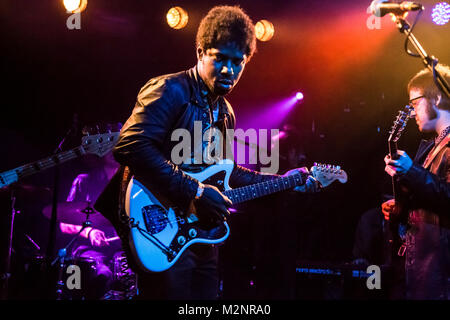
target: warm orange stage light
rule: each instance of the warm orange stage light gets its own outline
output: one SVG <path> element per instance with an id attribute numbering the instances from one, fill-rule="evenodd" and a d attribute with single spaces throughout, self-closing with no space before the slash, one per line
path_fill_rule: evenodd
<path id="1" fill-rule="evenodd" d="M 271 40 L 274 35 L 274 27 L 272 23 L 270 21 L 266 20 L 260 20 L 255 24 L 255 28 L 256 38 L 261 41 L 267 41 Z"/>
<path id="2" fill-rule="evenodd" d="M 79 13 L 85 10 L 87 5 L 87 0 L 63 0 L 64 7 L 65 7 L 68 12 L 75 13 Z"/>
<path id="3" fill-rule="evenodd" d="M 183 8 L 179 7 L 172 7 L 167 13 L 166 17 L 168 25 L 172 28 L 176 29 L 180 29 L 185 27 L 187 25 L 188 21 L 188 14 Z"/>

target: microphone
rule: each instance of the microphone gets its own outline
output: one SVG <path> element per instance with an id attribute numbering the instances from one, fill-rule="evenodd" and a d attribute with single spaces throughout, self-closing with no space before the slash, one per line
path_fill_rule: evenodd
<path id="1" fill-rule="evenodd" d="M 378 17 L 382 17 L 387 14 L 390 13 L 397 15 L 401 15 L 409 11 L 415 11 L 424 9 L 421 4 L 408 1 L 404 1 L 400 3 L 391 2 L 384 0 L 375 0 L 371 3 L 370 8 L 374 16 Z"/>

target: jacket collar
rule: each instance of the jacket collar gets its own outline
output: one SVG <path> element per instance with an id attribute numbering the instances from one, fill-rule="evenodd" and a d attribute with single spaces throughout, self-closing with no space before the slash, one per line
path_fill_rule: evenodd
<path id="1" fill-rule="evenodd" d="M 195 66 L 188 70 L 187 69 L 187 73 L 192 90 L 191 93 L 191 101 L 203 108 L 208 110 L 209 106 L 207 99 L 208 90 L 205 84 L 199 75 L 198 71 L 197 66 Z M 220 96 L 218 102 L 219 100 L 220 113 L 230 114 L 226 103 L 224 97 Z"/>

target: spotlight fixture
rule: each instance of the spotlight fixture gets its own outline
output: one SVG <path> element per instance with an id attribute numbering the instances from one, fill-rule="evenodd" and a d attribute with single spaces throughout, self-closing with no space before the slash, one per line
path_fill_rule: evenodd
<path id="1" fill-rule="evenodd" d="M 450 6 L 447 2 L 442 2 L 435 5 L 432 10 L 432 14 L 431 14 L 433 22 L 438 25 L 444 25 L 449 22 L 450 18 Z"/>
<path id="2" fill-rule="evenodd" d="M 261 41 L 267 41 L 271 40 L 274 34 L 274 27 L 272 23 L 270 21 L 266 20 L 260 20 L 255 24 L 255 28 L 256 38 Z"/>
<path id="3" fill-rule="evenodd" d="M 87 5 L 87 0 L 63 0 L 64 7 L 65 7 L 68 12 L 73 13 L 79 13 L 85 10 Z"/>
<path id="4" fill-rule="evenodd" d="M 302 92 L 297 92 L 295 97 L 297 101 L 303 100 L 304 96 Z"/>
<path id="5" fill-rule="evenodd" d="M 187 25 L 188 21 L 188 13 L 183 8 L 176 6 L 177 7 L 172 7 L 167 13 L 166 17 L 168 25 L 172 28 L 175 29 L 181 29 L 183 28 Z"/>

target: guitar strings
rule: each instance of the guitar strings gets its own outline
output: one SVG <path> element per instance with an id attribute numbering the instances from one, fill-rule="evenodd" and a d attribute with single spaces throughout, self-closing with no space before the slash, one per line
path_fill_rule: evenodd
<path id="1" fill-rule="evenodd" d="M 290 188 L 297 186 L 295 179 L 296 175 L 290 175 L 292 176 L 282 177 L 278 180 L 267 181 L 248 186 L 241 187 L 237 189 L 233 189 L 225 191 L 225 194 L 230 193 L 232 198 L 236 198 L 240 202 L 244 201 L 249 200 L 254 196 L 260 196 L 265 195 L 276 192 L 283 191 Z"/>
<path id="2" fill-rule="evenodd" d="M 268 181 L 260 183 L 250 186 L 240 187 L 242 188 L 228 190 L 223 193 L 228 194 L 234 194 L 232 195 L 228 195 L 232 198 L 237 198 L 238 201 L 247 200 L 251 199 L 255 195 L 255 191 L 260 194 L 262 193 L 264 196 L 264 192 L 268 193 L 281 191 L 295 187 L 297 184 L 295 180 L 296 175 L 290 175 L 292 176 L 283 177 L 275 183 L 274 181 Z M 175 220 L 166 219 L 168 218 L 157 219 L 155 223 L 152 224 L 152 227 L 164 227 L 165 225 L 177 222 L 184 222 L 185 219 L 177 216 Z M 293 183 L 293 185 L 286 185 L 287 182 Z M 283 179 L 285 183 L 280 183 Z M 272 185 L 272 190 L 270 188 Z M 262 192 L 260 191 L 262 187 Z M 244 193 L 241 192 L 244 190 Z M 293 180 L 295 181 L 288 181 Z"/>
<path id="3" fill-rule="evenodd" d="M 236 197 L 241 198 L 240 200 L 247 200 L 252 198 L 252 195 L 247 193 L 243 195 L 240 190 L 252 188 L 258 186 L 262 186 L 266 183 L 270 188 L 271 184 L 270 185 L 271 181 L 267 181 L 265 182 L 259 183 L 252 186 L 247 186 L 236 189 L 227 190 L 225 193 L 237 193 Z M 168 224 L 175 223 L 185 222 L 186 219 L 181 217 L 176 217 L 176 219 L 161 218 L 157 219 L 155 223 L 152 223 L 152 227 L 163 227 Z M 272 188 L 274 192 L 285 190 L 288 188 L 295 187 L 295 185 L 286 187 L 286 184 L 281 183 L 277 183 L 277 185 L 275 185 L 278 189 Z M 295 179 L 295 175 L 291 176 L 283 177 L 281 178 L 287 180 Z M 247 190 L 252 192 L 250 193 L 255 193 L 255 190 Z M 285 189 L 280 189 L 279 190 L 278 186 L 281 186 Z M 267 191 L 271 192 L 271 190 L 266 188 Z M 256 190 L 258 193 L 261 190 Z M 273 181 L 272 184 L 273 186 Z"/>
<path id="4" fill-rule="evenodd" d="M 64 162 L 74 158 L 74 155 L 77 156 L 76 151 L 81 151 L 84 146 L 79 146 L 79 147 L 66 151 L 44 159 L 43 160 L 39 160 L 30 164 L 25 165 L 21 166 L 16 169 L 9 170 L 1 175 L 7 179 L 17 176 L 19 177 L 28 175 L 40 170 L 50 168 L 55 165 L 56 160 L 55 162 L 54 158 L 56 157 L 59 161 Z M 112 146 L 112 145 L 116 143 L 111 141 L 104 144 L 105 147 L 108 148 Z M 38 165 L 39 169 L 37 169 L 33 166 L 36 164 Z"/>
<path id="5" fill-rule="evenodd" d="M 227 190 L 224 194 L 232 194 L 230 197 L 239 200 L 234 202 L 236 203 L 251 199 L 255 194 L 263 195 L 266 193 L 282 191 L 296 186 L 295 177 L 293 174 L 292 176 L 283 177 L 279 180 L 284 180 L 285 179 L 286 183 L 282 183 L 272 181 L 268 181 L 256 184 L 252 186 L 247 186 L 236 189 Z M 183 222 L 184 224 L 185 219 L 177 216 L 175 220 L 171 220 L 167 218 L 157 219 L 154 224 L 153 222 L 151 227 L 163 227 L 168 224 L 174 223 L 178 223 Z M 286 180 L 295 180 L 288 182 L 294 183 L 294 185 L 288 185 Z M 244 191 L 244 193 L 241 192 Z"/>

